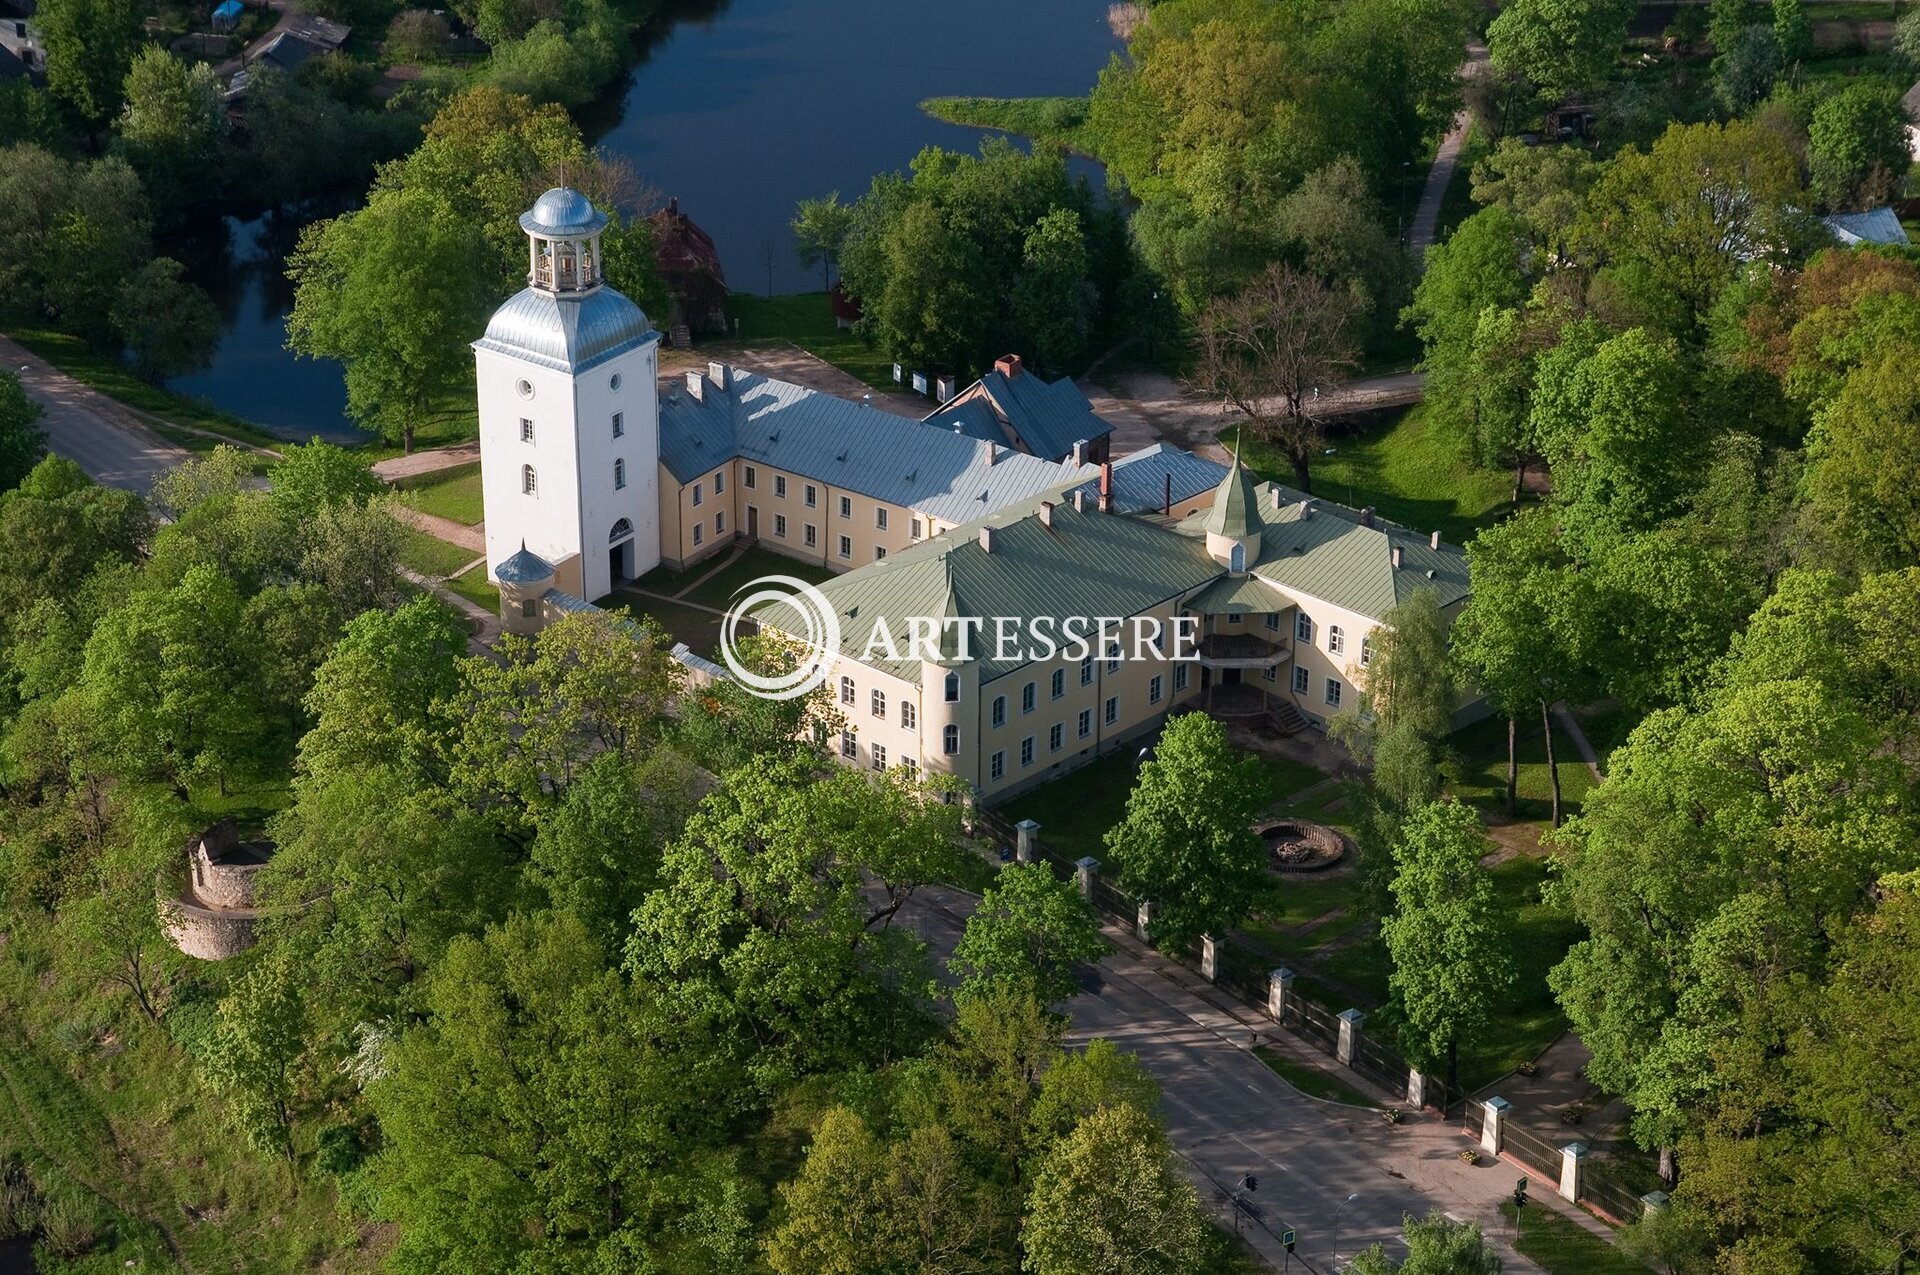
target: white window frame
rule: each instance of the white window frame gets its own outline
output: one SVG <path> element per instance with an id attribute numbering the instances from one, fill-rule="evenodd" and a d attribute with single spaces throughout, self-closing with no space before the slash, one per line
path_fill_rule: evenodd
<path id="1" fill-rule="evenodd" d="M 1327 707 L 1339 709 L 1342 696 L 1342 684 L 1339 679 L 1332 677 L 1327 677 L 1324 693 L 1324 701 Z"/>

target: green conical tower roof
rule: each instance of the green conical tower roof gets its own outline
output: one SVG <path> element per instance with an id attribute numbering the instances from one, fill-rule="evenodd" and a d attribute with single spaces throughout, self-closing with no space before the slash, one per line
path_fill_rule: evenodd
<path id="1" fill-rule="evenodd" d="M 1258 510 L 1258 501 L 1254 476 L 1242 464 L 1236 447 L 1229 472 L 1217 488 L 1205 529 L 1209 533 L 1240 540 L 1258 534 L 1263 526 Z"/>

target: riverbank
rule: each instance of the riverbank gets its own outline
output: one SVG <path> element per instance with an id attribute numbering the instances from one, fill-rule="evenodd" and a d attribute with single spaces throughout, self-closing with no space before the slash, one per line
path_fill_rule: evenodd
<path id="1" fill-rule="evenodd" d="M 1056 147 L 1098 162 L 1100 158 L 1097 136 L 1089 120 L 1090 97 L 1084 96 L 994 97 L 934 97 L 923 100 L 919 107 L 931 117 L 959 126 L 999 131 L 1029 139 L 1037 145 Z"/>

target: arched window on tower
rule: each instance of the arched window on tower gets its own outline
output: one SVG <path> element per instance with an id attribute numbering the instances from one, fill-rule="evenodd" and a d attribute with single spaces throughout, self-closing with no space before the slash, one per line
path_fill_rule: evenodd
<path id="1" fill-rule="evenodd" d="M 947 703 L 959 702 L 961 697 L 961 683 L 960 674 L 950 671 L 945 677 L 944 690 L 944 698 Z"/>
<path id="2" fill-rule="evenodd" d="M 626 485 L 626 469 L 624 459 L 616 458 L 614 465 L 614 486 L 616 490 L 623 490 Z"/>
<path id="3" fill-rule="evenodd" d="M 1246 550 L 1243 544 L 1236 542 L 1230 552 L 1230 571 L 1237 573 L 1244 572 L 1246 568 Z"/>
<path id="4" fill-rule="evenodd" d="M 522 468 L 522 486 L 523 494 L 532 495 L 537 495 L 537 474 L 534 466 L 526 463 Z"/>
<path id="5" fill-rule="evenodd" d="M 630 520 L 623 517 L 614 524 L 609 534 L 609 544 L 617 544 L 633 535 L 633 526 Z"/>

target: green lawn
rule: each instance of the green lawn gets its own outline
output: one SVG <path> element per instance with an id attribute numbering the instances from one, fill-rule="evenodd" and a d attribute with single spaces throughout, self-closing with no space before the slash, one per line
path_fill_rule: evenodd
<path id="1" fill-rule="evenodd" d="M 599 603 L 605 608 L 639 617 L 643 615 L 649 616 L 676 641 L 685 642 L 695 654 L 711 658 L 718 649 L 721 617 L 707 612 L 669 602 L 658 602 L 622 593 Z"/>
<path id="2" fill-rule="evenodd" d="M 1545 1205 L 1530 1205 L 1522 1211 L 1515 1249 L 1553 1275 L 1647 1275 L 1648 1268 Z M 1510 1229 L 1515 1217 L 1514 1205 L 1508 1203 L 1500 1207 Z"/>
<path id="3" fill-rule="evenodd" d="M 406 566 L 423 575 L 438 578 L 449 577 L 458 572 L 478 555 L 467 549 L 438 539 L 410 527 L 402 527 L 400 560 Z"/>
<path id="4" fill-rule="evenodd" d="M 1358 507 L 1375 506 L 1384 517 L 1420 531 L 1439 529 L 1451 543 L 1461 544 L 1508 509 L 1512 477 L 1471 466 L 1448 437 L 1427 422 L 1423 406 L 1417 406 L 1380 413 L 1356 433 L 1337 433 L 1328 440 L 1335 453 L 1315 458 L 1311 476 L 1317 496 Z M 1247 460 L 1261 477 L 1294 485 L 1293 467 L 1269 444 L 1249 438 L 1244 446 Z"/>
<path id="5" fill-rule="evenodd" d="M 891 356 L 836 326 L 825 291 L 769 297 L 734 290 L 727 300 L 728 313 L 739 320 L 739 338 L 743 341 L 788 341 L 875 387 L 893 388 Z"/>
<path id="6" fill-rule="evenodd" d="M 1305 1067 L 1295 1063 L 1269 1048 L 1262 1047 L 1254 1050 L 1258 1057 L 1272 1070 L 1297 1090 L 1309 1096 L 1366 1108 L 1375 1108 L 1377 1104 L 1333 1075 L 1314 1068 Z"/>
<path id="7" fill-rule="evenodd" d="M 1505 818 L 1506 719 L 1495 715 L 1455 732 L 1449 742 L 1460 756 L 1448 770 L 1448 788 L 1490 817 Z M 1517 743 L 1517 774 L 1518 818 L 1541 823 L 1551 817 L 1551 779 L 1547 764 L 1543 730 L 1537 721 L 1521 722 Z M 1554 729 L 1554 745 L 1564 814 L 1578 814 L 1586 795 L 1597 785 L 1589 768 L 1557 722 Z"/>
<path id="8" fill-rule="evenodd" d="M 737 589 L 763 576 L 785 575 L 811 583 L 819 583 L 834 577 L 838 573 L 818 563 L 807 562 L 755 546 L 746 550 L 735 560 L 685 595 L 685 601 L 725 610 L 734 602 Z M 682 578 L 688 581 L 713 568 L 724 559 L 722 555 L 705 562 Z"/>
<path id="9" fill-rule="evenodd" d="M 6 334 L 71 377 L 120 401 L 177 426 L 209 431 L 236 440 L 274 448 L 284 442 L 250 423 L 140 379 L 119 359 L 93 351 L 79 337 L 44 326 L 8 323 Z M 195 451 L 210 450 L 219 440 L 207 440 L 185 432 L 157 427 L 172 440 Z"/>
<path id="10" fill-rule="evenodd" d="M 445 580 L 445 587 L 454 593 L 498 615 L 500 605 L 499 590 L 488 578 L 486 563 L 481 563 L 465 573 Z"/>
<path id="11" fill-rule="evenodd" d="M 438 471 L 414 480 L 395 484 L 399 500 L 408 507 L 468 526 L 479 524 L 483 519 L 480 465 L 476 464 Z"/>

